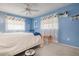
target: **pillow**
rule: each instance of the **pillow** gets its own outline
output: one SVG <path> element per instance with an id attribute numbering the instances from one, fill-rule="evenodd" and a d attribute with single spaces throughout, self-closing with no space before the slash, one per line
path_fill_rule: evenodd
<path id="1" fill-rule="evenodd" d="M 34 32 L 34 34 L 35 36 L 40 35 L 40 36 L 42 35 L 38 32 Z"/>

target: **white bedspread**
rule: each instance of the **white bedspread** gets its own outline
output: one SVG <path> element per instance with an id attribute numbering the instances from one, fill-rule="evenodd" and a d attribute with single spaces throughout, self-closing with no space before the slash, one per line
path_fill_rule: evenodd
<path id="1" fill-rule="evenodd" d="M 31 33 L 0 33 L 0 55 L 4 56 L 5 55 L 14 55 L 21 52 L 34 46 L 39 44 L 40 42 L 40 36 L 35 36 Z"/>

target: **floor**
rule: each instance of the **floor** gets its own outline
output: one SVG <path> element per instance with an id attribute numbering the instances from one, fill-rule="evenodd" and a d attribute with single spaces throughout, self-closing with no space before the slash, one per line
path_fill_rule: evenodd
<path id="1" fill-rule="evenodd" d="M 55 44 L 50 44 L 43 47 L 44 48 L 38 48 L 40 49 L 36 50 L 37 54 L 35 55 L 44 56 L 79 56 L 79 49 L 75 48 L 74 48 L 60 44 L 57 44 L 53 43 Z"/>
<path id="2" fill-rule="evenodd" d="M 50 44 L 46 44 L 43 48 L 40 48 L 39 46 L 32 48 L 35 49 L 36 53 L 35 56 L 79 56 L 79 48 L 73 48 L 59 43 L 54 43 Z M 23 53 L 16 55 L 19 56 L 24 56 L 24 51 Z"/>

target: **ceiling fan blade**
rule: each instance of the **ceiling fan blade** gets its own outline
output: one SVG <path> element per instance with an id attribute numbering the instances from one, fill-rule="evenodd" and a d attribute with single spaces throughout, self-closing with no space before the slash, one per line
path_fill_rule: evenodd
<path id="1" fill-rule="evenodd" d="M 26 12 L 26 10 L 22 10 L 21 12 Z"/>
<path id="2" fill-rule="evenodd" d="M 38 12 L 40 10 L 30 9 L 30 11 L 33 11 Z"/>
<path id="3" fill-rule="evenodd" d="M 25 3 L 26 7 L 27 8 L 23 8 L 26 10 L 22 11 L 26 13 L 26 15 L 32 15 L 32 12 L 38 12 L 40 10 L 32 9 L 33 4 L 27 3 Z"/>
<path id="4" fill-rule="evenodd" d="M 31 4 L 27 3 L 26 4 L 26 8 L 31 8 L 33 6 Z"/>
<path id="5" fill-rule="evenodd" d="M 31 11 L 26 11 L 25 14 L 28 15 L 32 15 Z"/>
<path id="6" fill-rule="evenodd" d="M 30 15 L 32 15 L 31 11 L 28 11 Z"/>
<path id="7" fill-rule="evenodd" d="M 28 12 L 25 12 L 26 15 L 28 15 Z"/>

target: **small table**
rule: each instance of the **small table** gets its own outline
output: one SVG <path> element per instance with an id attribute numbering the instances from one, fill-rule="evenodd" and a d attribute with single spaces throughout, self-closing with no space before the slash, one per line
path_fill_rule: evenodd
<path id="1" fill-rule="evenodd" d="M 41 38 L 41 42 L 40 47 L 43 47 L 44 45 L 45 40 L 48 39 L 48 43 L 52 43 L 53 41 L 52 42 L 53 37 L 51 35 L 47 36 L 49 35 L 42 35 Z"/>
<path id="2" fill-rule="evenodd" d="M 31 56 L 35 55 L 35 50 L 33 49 L 28 49 L 30 50 L 26 50 L 25 53 L 26 56 Z"/>

